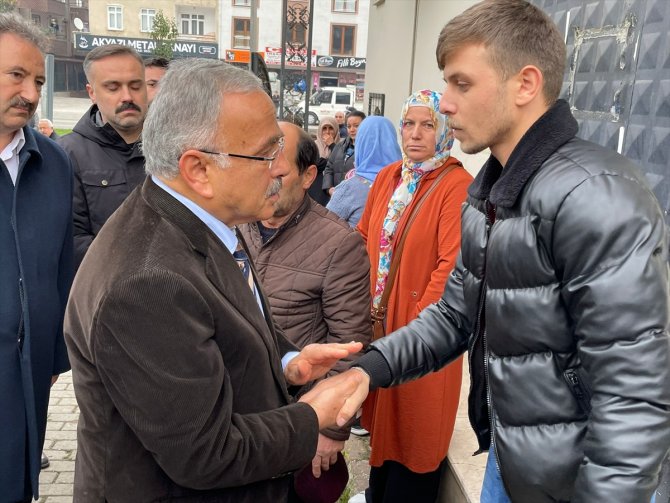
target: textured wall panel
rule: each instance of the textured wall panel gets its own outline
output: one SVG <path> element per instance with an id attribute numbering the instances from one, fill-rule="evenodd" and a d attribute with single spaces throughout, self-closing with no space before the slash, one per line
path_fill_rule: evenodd
<path id="1" fill-rule="evenodd" d="M 666 222 L 670 223 L 670 26 L 670 0 L 531 0 L 549 14 L 566 38 L 567 50 L 566 72 L 562 95 L 570 104 L 580 125 L 579 136 L 616 150 L 621 146 L 621 153 L 635 161 L 646 174 L 666 214 Z"/>

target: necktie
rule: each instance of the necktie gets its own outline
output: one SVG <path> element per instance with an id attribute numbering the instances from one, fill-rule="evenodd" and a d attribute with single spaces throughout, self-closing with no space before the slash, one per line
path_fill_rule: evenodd
<path id="1" fill-rule="evenodd" d="M 249 287 L 255 296 L 255 288 L 253 274 L 251 270 L 249 258 L 244 249 L 238 244 L 238 249 L 232 254 L 237 262 L 239 268 L 244 277 L 247 282 Z"/>

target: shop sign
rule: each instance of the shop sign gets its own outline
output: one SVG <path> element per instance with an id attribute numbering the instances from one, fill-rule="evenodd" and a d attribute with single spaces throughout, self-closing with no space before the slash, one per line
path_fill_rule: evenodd
<path id="1" fill-rule="evenodd" d="M 317 67 L 330 68 L 355 69 L 365 69 L 366 65 L 366 58 L 332 56 L 328 55 L 322 55 L 317 57 Z"/>
<path id="2" fill-rule="evenodd" d="M 151 55 L 156 46 L 156 42 L 150 39 L 141 39 L 121 37 L 115 37 L 89 34 L 75 33 L 74 45 L 75 49 L 87 52 L 101 46 L 113 44 L 119 44 L 133 47 L 140 55 Z M 175 57 L 189 57 L 218 58 L 218 47 L 216 43 L 205 43 L 189 41 L 175 41 L 173 53 Z"/>
<path id="3" fill-rule="evenodd" d="M 305 61 L 307 52 L 306 47 L 300 50 L 296 50 L 291 48 L 287 52 L 285 66 L 290 67 L 306 67 Z M 282 51 L 281 47 L 265 47 L 265 61 L 267 65 L 281 66 L 281 59 Z M 312 50 L 312 67 L 317 65 L 316 59 L 317 60 L 316 50 Z"/>

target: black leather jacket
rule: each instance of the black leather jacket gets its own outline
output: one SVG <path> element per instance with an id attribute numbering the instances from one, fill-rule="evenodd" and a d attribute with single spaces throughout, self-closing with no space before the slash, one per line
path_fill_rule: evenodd
<path id="1" fill-rule="evenodd" d="M 324 191 L 336 186 L 343 181 L 347 172 L 354 168 L 354 155 L 346 156 L 346 153 L 349 148 L 354 146 L 354 143 L 349 136 L 335 146 L 331 154 L 328 159 L 326 166 L 323 173 L 323 178 L 322 187 Z"/>
<path id="2" fill-rule="evenodd" d="M 73 196 L 75 265 L 78 267 L 91 243 L 105 222 L 135 188 L 145 179 L 144 160 L 138 142 L 128 145 L 108 123 L 102 126 L 97 123 L 98 106 L 94 104 L 75 126 L 71 134 L 61 137 L 58 142 L 68 154 L 73 164 L 75 179 Z"/>
<path id="3" fill-rule="evenodd" d="M 470 419 L 482 449 L 487 449 L 492 438 L 505 487 L 514 503 L 583 502 L 647 503 L 657 483 L 659 467 L 670 446 L 670 369 L 668 263 L 668 238 L 662 212 L 639 170 L 621 155 L 574 137 L 578 128 L 566 102 L 560 101 L 530 128 L 503 169 L 492 156 L 471 186 L 462 213 L 462 253 L 440 301 L 424 310 L 414 322 L 376 343 L 357 363 L 371 374 L 373 387 L 402 383 L 439 369 L 468 349 L 472 382 L 469 404 Z"/>

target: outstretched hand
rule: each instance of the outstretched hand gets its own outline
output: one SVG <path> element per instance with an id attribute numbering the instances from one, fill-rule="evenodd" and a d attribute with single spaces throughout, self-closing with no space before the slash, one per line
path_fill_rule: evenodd
<path id="1" fill-rule="evenodd" d="M 358 352 L 363 348 L 362 343 L 358 342 L 352 342 L 344 344 L 335 343 L 321 344 L 310 344 L 304 347 L 300 353 L 287 364 L 284 373 L 287 382 L 292 385 L 302 385 L 319 378 L 323 376 L 341 359 Z"/>
<path id="2" fill-rule="evenodd" d="M 320 430 L 333 426 L 344 427 L 360 408 L 369 392 L 370 378 L 362 369 L 354 368 L 335 376 L 323 380 L 302 396 L 298 401 L 308 403 L 315 411 L 318 418 Z"/>

